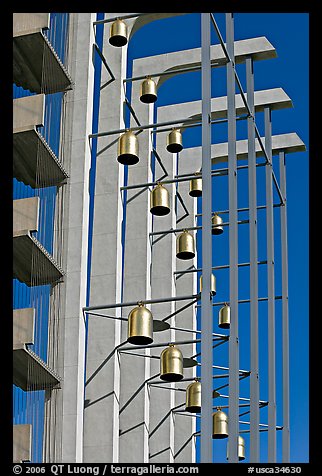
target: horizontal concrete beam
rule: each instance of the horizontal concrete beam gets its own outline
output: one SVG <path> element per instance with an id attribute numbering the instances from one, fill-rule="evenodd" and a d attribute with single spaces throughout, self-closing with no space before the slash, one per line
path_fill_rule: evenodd
<path id="1" fill-rule="evenodd" d="M 159 86 L 166 80 L 173 76 L 178 69 L 187 68 L 201 65 L 201 48 L 193 48 L 195 49 L 184 50 L 136 59 L 133 62 L 133 76 L 145 75 L 165 72 L 169 70 L 169 75 L 161 76 L 157 82 Z M 235 58 L 235 63 L 244 63 L 247 57 L 251 56 L 254 61 L 269 59 L 277 57 L 275 49 L 266 37 L 257 37 L 252 39 L 239 40 L 234 42 Z M 211 45 L 210 55 L 212 63 L 218 63 L 218 67 L 226 64 L 226 57 L 220 44 Z"/>
<path id="2" fill-rule="evenodd" d="M 272 135 L 272 154 L 275 155 L 282 151 L 289 153 L 302 152 L 306 150 L 305 144 L 303 142 L 296 133 L 287 133 L 289 134 Z M 212 145 L 211 152 L 212 163 L 228 162 L 228 143 L 221 143 L 219 144 Z M 236 152 L 238 160 L 247 159 L 248 157 L 248 141 L 247 140 L 240 140 L 236 142 Z M 264 154 L 257 139 L 255 140 L 256 146 L 256 156 L 261 158 Z M 265 137 L 260 138 L 265 146 Z"/>
<path id="3" fill-rule="evenodd" d="M 19 424 L 17 425 L 13 425 L 13 463 L 18 463 L 29 462 L 31 461 L 32 435 L 32 425 L 28 424 Z"/>
<path id="4" fill-rule="evenodd" d="M 13 345 L 24 344 L 33 344 L 34 342 L 35 311 L 35 308 L 23 308 L 13 310 Z"/>
<path id="5" fill-rule="evenodd" d="M 28 230 L 31 232 L 38 231 L 39 213 L 39 207 L 40 201 L 39 197 L 32 197 L 28 198 L 13 200 L 13 233 L 18 232 L 22 230 Z"/>
<path id="6" fill-rule="evenodd" d="M 254 96 L 254 102 L 255 112 L 259 112 L 263 111 L 265 107 L 269 107 L 273 110 L 285 109 L 293 107 L 291 99 L 282 88 L 273 88 L 271 89 L 255 91 Z M 158 108 L 158 113 L 165 115 L 170 122 L 172 119 L 191 118 L 197 120 L 201 120 L 201 108 L 202 104 L 201 100 L 168 105 Z M 212 119 L 219 119 L 227 117 L 227 96 L 223 96 L 219 97 L 211 98 L 211 113 Z M 241 94 L 235 94 L 236 114 L 239 115 L 246 114 L 247 110 L 244 104 Z"/>
<path id="7" fill-rule="evenodd" d="M 296 133 L 285 133 L 287 134 L 272 135 L 272 152 L 274 156 L 281 151 L 287 153 L 304 152 L 306 149 L 305 145 Z M 223 162 L 227 162 L 228 158 L 228 143 L 211 144 L 211 159 L 213 164 Z M 200 163 L 202 151 L 201 146 L 196 147 L 184 148 L 180 153 L 179 161 L 194 157 L 197 163 Z M 239 160 L 248 159 L 248 139 L 236 141 L 236 153 Z M 256 146 L 256 156 L 259 157 L 264 156 L 264 154 L 257 139 L 255 140 Z M 264 137 L 260 138 L 265 146 L 265 139 Z M 190 171 L 193 173 L 196 171 Z"/>
<path id="8" fill-rule="evenodd" d="M 13 37 L 36 32 L 40 31 L 43 29 L 48 29 L 50 24 L 50 13 L 13 13 Z"/>
<path id="9" fill-rule="evenodd" d="M 38 94 L 14 99 L 13 102 L 13 133 L 18 129 L 25 128 L 25 129 L 37 126 L 44 126 L 45 99 L 45 94 Z"/>

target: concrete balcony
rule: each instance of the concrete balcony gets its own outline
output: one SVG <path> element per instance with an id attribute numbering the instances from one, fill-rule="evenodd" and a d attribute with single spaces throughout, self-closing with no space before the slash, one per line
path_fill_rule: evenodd
<path id="1" fill-rule="evenodd" d="M 59 186 L 66 183 L 68 175 L 65 169 L 44 138 L 37 130 L 37 126 L 42 126 L 44 122 L 44 106 L 45 96 L 42 94 L 15 99 L 13 102 L 13 176 L 24 183 L 34 188 L 41 188 L 51 186 Z"/>
<path id="2" fill-rule="evenodd" d="M 27 346 L 34 344 L 34 330 L 35 310 L 32 308 L 25 308 L 23 309 L 17 309 L 13 311 L 13 383 L 25 391 L 34 391 L 54 388 L 59 388 L 61 379 L 39 356 Z"/>
<path id="3" fill-rule="evenodd" d="M 49 24 L 49 13 L 15 13 L 13 16 L 13 82 L 17 85 L 36 93 L 43 93 L 47 94 L 66 91 L 72 89 L 72 80 L 67 71 L 47 37 L 44 35 L 43 30 L 48 28 Z"/>
<path id="4" fill-rule="evenodd" d="M 31 233 L 38 230 L 39 197 L 33 197 L 28 199 L 14 200 L 13 205 L 13 277 L 18 279 L 28 286 L 35 286 L 47 284 L 54 285 L 63 278 L 64 272 L 43 246 Z"/>

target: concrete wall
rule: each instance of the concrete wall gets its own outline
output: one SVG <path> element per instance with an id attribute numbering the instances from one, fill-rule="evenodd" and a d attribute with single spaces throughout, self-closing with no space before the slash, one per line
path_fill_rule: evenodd
<path id="1" fill-rule="evenodd" d="M 37 95 L 28 96 L 20 98 L 13 99 L 13 132 L 33 128 L 36 126 L 43 126 L 44 122 L 45 100 L 45 94 L 39 94 Z"/>
<path id="2" fill-rule="evenodd" d="M 17 232 L 25 230 L 34 231 L 38 231 L 39 213 L 39 204 L 40 200 L 39 197 L 31 197 L 29 198 L 13 200 L 13 232 Z"/>
<path id="3" fill-rule="evenodd" d="M 83 462 L 83 421 L 84 399 L 85 349 L 85 322 L 81 310 L 86 304 L 89 201 L 89 176 L 91 157 L 88 135 L 92 132 L 93 89 L 94 72 L 92 53 L 94 38 L 92 23 L 97 18 L 95 13 L 70 13 L 68 69 L 75 83 L 73 90 L 67 93 L 65 100 L 64 124 L 61 142 L 65 167 L 70 177 L 67 185 L 59 190 L 56 202 L 56 242 L 53 247 L 59 254 L 66 272 L 63 285 L 52 290 L 51 303 L 51 311 L 57 315 L 51 319 L 59 319 L 59 323 L 51 328 L 49 336 L 49 349 L 48 364 L 52 366 L 63 379 L 62 389 L 47 394 L 46 411 L 46 462 Z"/>

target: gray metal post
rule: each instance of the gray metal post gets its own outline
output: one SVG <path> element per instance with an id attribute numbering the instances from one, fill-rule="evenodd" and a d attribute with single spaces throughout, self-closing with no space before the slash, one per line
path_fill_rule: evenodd
<path id="1" fill-rule="evenodd" d="M 266 212 L 267 261 L 268 297 L 268 402 L 268 462 L 272 463 L 276 462 L 276 380 L 275 357 L 275 310 L 274 259 L 274 227 L 273 204 L 272 159 L 272 140 L 271 111 L 269 107 L 265 107 L 264 111 L 265 129 L 265 147 L 269 160 L 266 166 L 266 203 L 267 207 Z"/>
<path id="2" fill-rule="evenodd" d="M 286 187 L 285 151 L 279 152 L 280 180 L 280 186 L 284 199 L 284 206 L 280 207 L 281 233 L 281 247 L 282 269 L 282 346 L 283 350 L 282 355 L 283 381 L 283 419 L 282 442 L 282 463 L 290 463 L 290 419 L 289 398 L 290 394 L 289 385 L 289 327 L 288 304 L 288 262 L 287 229 Z"/>
<path id="3" fill-rule="evenodd" d="M 257 208 L 256 165 L 255 134 L 254 121 L 253 117 L 248 117 L 248 173 L 249 195 L 249 212 L 250 234 L 250 354 L 250 365 L 251 369 L 250 382 L 250 462 L 254 463 L 259 462 L 259 379 L 258 356 L 258 270 L 257 266 L 258 260 L 257 217 Z M 247 100 L 250 110 L 254 117 L 254 84 L 253 61 L 250 56 L 246 61 Z"/>
<path id="4" fill-rule="evenodd" d="M 229 441 L 228 439 L 229 463 L 238 463 L 238 455 L 239 411 L 238 407 L 239 387 L 239 356 L 238 333 L 238 235 L 237 212 L 237 174 L 236 135 L 235 83 L 234 64 L 234 18 L 232 13 L 226 13 L 226 41 L 228 54 L 231 60 L 227 64 L 227 106 L 228 128 L 228 176 L 229 198 L 229 258 L 230 268 L 229 277 L 231 318 L 229 348 Z"/>
<path id="5" fill-rule="evenodd" d="M 203 185 L 202 202 L 202 211 L 203 215 L 202 228 L 202 255 L 203 285 L 201 295 L 201 360 L 202 364 L 201 369 L 202 395 L 201 430 L 201 438 L 200 463 L 212 463 L 212 394 L 213 388 L 212 367 L 213 363 L 212 348 L 212 336 L 213 328 L 212 324 L 213 320 L 208 317 L 213 315 L 210 295 L 212 267 L 212 235 L 211 231 L 212 205 L 211 149 L 211 75 L 210 52 L 210 13 L 201 13 L 201 68 L 202 90 L 202 181 Z"/>

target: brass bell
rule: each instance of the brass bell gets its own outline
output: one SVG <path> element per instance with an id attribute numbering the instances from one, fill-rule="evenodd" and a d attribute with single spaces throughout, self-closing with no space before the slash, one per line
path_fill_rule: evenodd
<path id="1" fill-rule="evenodd" d="M 149 77 L 148 77 L 141 83 L 140 90 L 140 98 L 141 102 L 146 103 L 154 103 L 157 99 L 157 87 L 155 81 Z"/>
<path id="2" fill-rule="evenodd" d="M 223 221 L 221 217 L 215 213 L 212 218 L 212 234 L 214 235 L 218 235 L 223 233 L 223 226 L 219 226 L 222 225 Z"/>
<path id="3" fill-rule="evenodd" d="M 192 413 L 200 413 L 201 411 L 201 385 L 200 381 L 196 378 L 194 382 L 189 385 L 186 389 L 186 406 L 185 410 Z"/>
<path id="4" fill-rule="evenodd" d="M 167 189 L 159 182 L 156 187 L 151 191 L 150 198 L 150 211 L 153 215 L 162 216 L 166 215 L 170 213 L 169 198 L 169 193 Z"/>
<path id="5" fill-rule="evenodd" d="M 240 461 L 245 459 L 245 441 L 243 437 L 239 436 L 238 437 L 238 458 Z M 227 459 L 229 458 L 228 445 L 227 443 Z"/>
<path id="6" fill-rule="evenodd" d="M 174 153 L 180 152 L 183 148 L 182 143 L 182 135 L 179 129 L 174 128 L 169 134 L 167 137 L 167 145 L 166 147 L 169 152 Z"/>
<path id="7" fill-rule="evenodd" d="M 227 438 L 228 436 L 228 418 L 227 414 L 220 410 L 219 410 L 213 414 L 213 433 L 212 438 L 214 439 L 218 439 Z"/>
<path id="8" fill-rule="evenodd" d="M 127 27 L 124 21 L 120 19 L 116 19 L 112 24 L 110 30 L 109 43 L 113 46 L 117 47 L 121 47 L 127 44 Z"/>
<path id="9" fill-rule="evenodd" d="M 120 136 L 118 143 L 118 155 L 117 159 L 121 164 L 126 165 L 132 165 L 136 164 L 139 160 L 138 153 L 139 155 L 139 145 L 138 140 L 135 134 L 132 131 L 128 130 Z"/>
<path id="10" fill-rule="evenodd" d="M 137 307 L 131 310 L 128 316 L 128 342 L 137 345 L 144 345 L 149 344 L 153 342 L 153 318 L 151 312 L 144 306 L 142 302 L 139 302 Z"/>
<path id="11" fill-rule="evenodd" d="M 198 197 L 202 196 L 202 179 L 201 177 L 197 177 L 190 180 L 190 188 L 189 195 L 193 197 Z M 196 176 L 200 176 L 201 175 L 200 172 L 196 172 L 195 174 Z"/>
<path id="12" fill-rule="evenodd" d="M 230 306 L 227 304 L 225 304 L 219 311 L 219 319 L 218 326 L 221 328 L 228 329 L 230 326 Z"/>
<path id="13" fill-rule="evenodd" d="M 216 278 L 212 273 L 211 278 L 211 295 L 214 296 L 216 295 Z M 202 292 L 202 276 L 200 276 L 200 292 Z"/>
<path id="14" fill-rule="evenodd" d="M 191 259 L 195 257 L 195 251 L 194 238 L 192 234 L 191 234 L 186 230 L 185 230 L 177 237 L 176 246 L 176 257 L 180 259 L 185 260 Z"/>
<path id="15" fill-rule="evenodd" d="M 181 380 L 183 377 L 183 357 L 181 352 L 179 348 L 175 347 L 174 344 L 169 344 L 169 346 L 161 352 L 160 359 L 160 378 L 166 381 L 173 382 Z"/>

